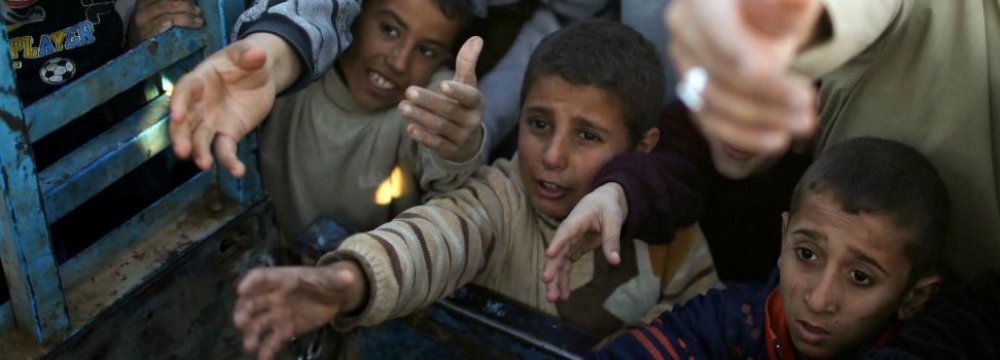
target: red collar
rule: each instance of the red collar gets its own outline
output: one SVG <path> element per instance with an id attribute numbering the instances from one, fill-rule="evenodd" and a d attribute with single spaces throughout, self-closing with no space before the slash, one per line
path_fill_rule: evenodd
<path id="1" fill-rule="evenodd" d="M 768 296 L 765 305 L 765 345 L 768 351 L 768 358 L 774 360 L 794 360 L 798 358 L 791 338 L 781 300 L 776 287 Z M 894 319 L 875 343 L 875 347 L 881 347 L 886 345 L 890 339 L 898 333 L 902 325 L 902 321 Z"/>

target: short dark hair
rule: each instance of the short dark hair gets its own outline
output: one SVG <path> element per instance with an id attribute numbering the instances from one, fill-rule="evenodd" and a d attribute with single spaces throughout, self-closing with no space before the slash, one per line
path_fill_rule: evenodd
<path id="1" fill-rule="evenodd" d="M 460 32 L 471 24 L 472 19 L 475 17 L 475 10 L 476 2 L 482 0 L 434 0 L 434 2 L 446 17 L 453 20 L 458 20 Z"/>
<path id="2" fill-rule="evenodd" d="M 828 194 L 842 206 L 842 210 L 850 214 L 864 213 L 886 215 L 898 227 L 912 231 L 912 237 L 905 248 L 911 264 L 910 279 L 915 280 L 940 270 L 939 255 L 946 236 L 950 213 L 947 190 L 937 171 L 927 158 L 912 148 L 899 142 L 869 137 L 860 137 L 839 143 L 825 151 L 807 170 L 797 185 L 793 193 L 790 212 L 795 213 L 806 192 Z"/>
<path id="3" fill-rule="evenodd" d="M 554 74 L 574 85 L 587 85 L 599 88 L 620 103 L 631 143 L 636 144 L 641 138 L 644 132 L 658 124 L 665 90 L 664 70 L 655 46 L 631 28 L 619 23 L 603 20 L 589 20 L 576 23 L 553 33 L 542 40 L 532 54 L 522 85 L 520 96 L 522 107 L 528 90 L 539 77 Z"/>

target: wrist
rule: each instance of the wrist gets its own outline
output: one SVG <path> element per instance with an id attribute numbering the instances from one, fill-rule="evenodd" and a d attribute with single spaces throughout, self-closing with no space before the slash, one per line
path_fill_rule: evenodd
<path id="1" fill-rule="evenodd" d="M 362 311 L 368 302 L 369 287 L 367 278 L 359 263 L 353 260 L 346 260 L 338 261 L 327 266 L 328 270 L 328 275 L 338 280 L 344 280 L 342 273 L 347 272 L 352 280 L 347 282 L 346 287 L 341 289 L 345 295 L 340 306 L 342 315 L 350 315 Z M 337 279 L 338 275 L 341 278 Z"/>
<path id="2" fill-rule="evenodd" d="M 609 182 L 596 189 L 599 191 L 610 197 L 619 208 L 622 213 L 622 218 L 627 218 L 628 212 L 628 206 L 627 197 L 623 188 L 621 185 L 615 182 Z"/>
<path id="3" fill-rule="evenodd" d="M 298 57 L 297 53 L 287 41 L 279 36 L 268 32 L 253 32 L 239 41 L 246 41 L 261 49 L 265 52 L 266 56 L 265 70 L 274 86 L 276 94 L 289 87 L 297 78 L 301 72 L 301 61 Z"/>

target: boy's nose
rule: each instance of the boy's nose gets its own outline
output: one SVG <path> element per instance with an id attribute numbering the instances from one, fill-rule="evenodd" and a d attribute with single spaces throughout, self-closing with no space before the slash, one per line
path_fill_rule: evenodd
<path id="1" fill-rule="evenodd" d="M 565 144 L 561 136 L 554 136 L 547 144 L 543 155 L 542 162 L 545 167 L 549 169 L 560 169 L 565 167 L 567 162 L 565 154 L 566 151 Z"/>
<path id="2" fill-rule="evenodd" d="M 404 47 L 396 47 L 390 56 L 386 58 L 387 64 L 391 70 L 397 74 L 401 74 L 405 72 L 408 66 L 410 59 L 410 52 Z"/>
<path id="3" fill-rule="evenodd" d="M 840 293 L 836 287 L 836 275 L 831 272 L 823 276 L 819 281 L 814 283 L 808 288 L 804 295 L 804 300 L 809 310 L 815 313 L 834 313 L 838 310 Z"/>

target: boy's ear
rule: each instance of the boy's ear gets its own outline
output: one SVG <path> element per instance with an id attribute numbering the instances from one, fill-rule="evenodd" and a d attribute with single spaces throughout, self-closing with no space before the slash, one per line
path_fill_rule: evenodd
<path id="1" fill-rule="evenodd" d="M 636 146 L 636 151 L 643 153 L 649 153 L 655 148 L 658 143 L 660 136 L 660 130 L 654 126 L 643 134 Z"/>
<path id="2" fill-rule="evenodd" d="M 782 237 L 783 238 L 787 230 L 788 224 L 789 226 L 790 215 L 788 211 L 784 211 L 781 215 L 782 221 L 782 229 L 781 233 Z"/>
<path id="3" fill-rule="evenodd" d="M 937 275 L 933 275 L 919 279 L 906 294 L 899 307 L 897 316 L 902 320 L 906 320 L 912 317 L 917 313 L 936 291 L 940 285 L 941 277 Z"/>

